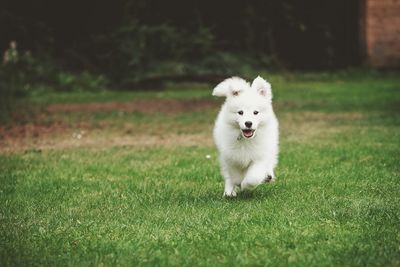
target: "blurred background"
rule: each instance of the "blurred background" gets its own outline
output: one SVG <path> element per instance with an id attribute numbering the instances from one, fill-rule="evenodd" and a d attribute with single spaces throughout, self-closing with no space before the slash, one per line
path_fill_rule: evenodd
<path id="1" fill-rule="evenodd" d="M 24 95 L 33 90 L 55 90 L 59 91 L 112 89 L 117 90 L 128 90 L 161 87 L 165 81 L 177 82 L 186 81 L 215 83 L 228 76 L 235 75 L 246 75 L 264 70 L 280 72 L 303 70 L 320 71 L 366 67 L 391 69 L 400 67 L 400 2 L 395 0 L 314 0 L 300 1 L 290 0 L 220 1 L 184 1 L 126 0 L 108 1 L 104 0 L 64 1 L 39 0 L 34 1 L 4 0 L 0 12 L 0 50 L 3 56 L 0 72 L 0 84 L 4 108 L 11 97 Z"/>

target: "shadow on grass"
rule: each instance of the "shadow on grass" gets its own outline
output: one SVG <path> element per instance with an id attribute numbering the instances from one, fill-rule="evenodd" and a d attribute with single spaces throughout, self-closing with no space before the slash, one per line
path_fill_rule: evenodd
<path id="1" fill-rule="evenodd" d="M 279 189 L 280 187 L 275 184 L 273 186 L 269 185 L 261 185 L 253 190 L 247 190 L 238 192 L 236 197 L 227 197 L 223 196 L 223 191 L 215 189 L 209 191 L 205 190 L 200 192 L 194 191 L 188 192 L 183 194 L 178 197 L 180 201 L 187 201 L 187 203 L 200 203 L 198 202 L 206 203 L 210 203 L 214 202 L 217 203 L 224 202 L 222 203 L 237 202 L 241 202 L 262 201 L 269 200 L 276 197 L 280 194 Z"/>
<path id="2" fill-rule="evenodd" d="M 261 185 L 256 188 L 257 189 L 251 190 L 246 190 L 238 193 L 237 200 L 240 201 L 247 201 L 262 200 L 266 200 L 271 199 L 271 198 L 276 196 L 277 186 Z"/>

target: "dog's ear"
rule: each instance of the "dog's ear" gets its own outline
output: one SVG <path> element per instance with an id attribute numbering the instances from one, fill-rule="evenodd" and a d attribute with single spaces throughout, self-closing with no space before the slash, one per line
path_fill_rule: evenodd
<path id="1" fill-rule="evenodd" d="M 214 89 L 212 95 L 221 97 L 238 96 L 244 89 L 245 88 L 249 86 L 247 82 L 244 80 L 240 78 L 236 77 L 232 77 L 225 80 L 218 84 Z"/>
<path id="2" fill-rule="evenodd" d="M 265 80 L 259 76 L 256 78 L 255 78 L 251 86 L 254 90 L 255 90 L 261 95 L 270 99 L 272 99 L 272 92 L 270 83 L 269 83 Z"/>

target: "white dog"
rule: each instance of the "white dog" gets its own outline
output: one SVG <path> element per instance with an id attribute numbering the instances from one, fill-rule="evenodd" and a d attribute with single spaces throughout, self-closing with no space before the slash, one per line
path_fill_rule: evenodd
<path id="1" fill-rule="evenodd" d="M 278 122 L 272 107 L 272 96 L 271 85 L 261 77 L 257 77 L 251 85 L 243 79 L 237 77 L 233 77 L 223 81 L 214 88 L 213 93 L 214 96 L 226 97 L 226 100 L 221 109 L 217 118 L 214 129 L 214 140 L 218 149 L 221 169 L 221 172 L 225 180 L 224 196 L 233 197 L 237 196 L 236 187 L 240 186 L 241 190 L 248 189 L 252 189 L 262 183 L 275 180 L 274 171 L 278 158 Z"/>

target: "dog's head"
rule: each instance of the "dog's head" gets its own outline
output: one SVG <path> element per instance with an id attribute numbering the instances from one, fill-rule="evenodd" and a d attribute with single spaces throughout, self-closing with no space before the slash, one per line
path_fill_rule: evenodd
<path id="1" fill-rule="evenodd" d="M 239 129 L 244 138 L 253 138 L 258 128 L 264 125 L 272 114 L 272 104 L 271 106 L 272 96 L 271 85 L 264 79 L 258 76 L 251 84 L 240 78 L 236 77 L 228 78 L 216 86 L 213 91 L 214 96 L 226 97 L 226 101 L 223 108 L 228 122 L 235 128 Z"/>

